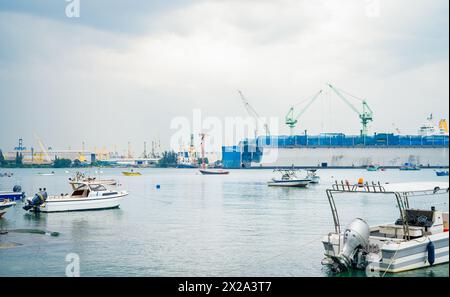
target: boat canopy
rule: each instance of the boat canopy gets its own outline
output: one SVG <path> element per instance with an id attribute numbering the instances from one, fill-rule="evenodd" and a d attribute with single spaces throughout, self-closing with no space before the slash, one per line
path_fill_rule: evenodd
<path id="1" fill-rule="evenodd" d="M 448 193 L 449 187 L 449 182 L 410 182 L 406 183 L 398 183 L 386 184 L 382 185 L 386 192 L 399 193 L 403 193 L 424 192 L 435 192 L 438 190 L 446 190 Z"/>

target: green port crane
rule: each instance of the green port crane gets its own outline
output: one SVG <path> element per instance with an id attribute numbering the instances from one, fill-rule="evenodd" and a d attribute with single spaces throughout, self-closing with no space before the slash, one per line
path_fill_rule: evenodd
<path id="1" fill-rule="evenodd" d="M 318 93 L 313 96 L 302 110 L 295 116 L 294 113 L 294 107 L 306 101 L 303 101 L 295 105 L 291 106 L 285 118 L 285 123 L 288 127 L 289 125 L 291 135 L 293 135 L 293 131 L 297 124 L 300 117 L 312 104 L 319 96 L 322 92 L 324 90 L 320 90 Z"/>
<path id="2" fill-rule="evenodd" d="M 367 136 L 368 130 L 367 126 L 369 122 L 373 121 L 373 112 L 365 100 L 350 94 L 342 90 L 337 89 L 336 87 L 330 84 L 327 84 L 351 109 L 357 113 L 361 121 L 362 127 L 361 131 L 360 132 L 361 136 Z M 362 102 L 362 111 L 358 110 L 343 94 L 343 93 L 356 99 Z"/>

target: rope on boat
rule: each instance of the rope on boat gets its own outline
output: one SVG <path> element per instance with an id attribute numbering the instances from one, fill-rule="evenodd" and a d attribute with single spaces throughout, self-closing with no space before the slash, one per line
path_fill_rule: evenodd
<path id="1" fill-rule="evenodd" d="M 388 266 L 381 277 L 385 277 L 385 276 L 392 264 L 395 260 L 395 258 L 397 254 L 400 249 L 400 244 L 398 243 L 397 249 L 394 254 L 391 261 L 390 262 Z"/>

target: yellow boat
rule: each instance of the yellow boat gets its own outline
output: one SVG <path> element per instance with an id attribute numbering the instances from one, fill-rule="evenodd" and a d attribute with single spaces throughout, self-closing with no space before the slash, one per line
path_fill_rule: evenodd
<path id="1" fill-rule="evenodd" d="M 139 176 L 142 174 L 139 172 L 135 172 L 131 171 L 125 172 L 126 171 L 122 172 L 123 175 L 128 176 Z"/>

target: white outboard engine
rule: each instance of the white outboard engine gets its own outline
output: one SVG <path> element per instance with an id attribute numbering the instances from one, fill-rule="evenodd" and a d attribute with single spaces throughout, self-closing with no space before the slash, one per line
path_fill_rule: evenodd
<path id="1" fill-rule="evenodd" d="M 360 218 L 356 218 L 349 224 L 344 233 L 344 237 L 343 248 L 338 256 L 334 259 L 337 263 L 336 269 L 340 271 L 346 270 L 352 267 L 363 268 L 365 265 L 365 256 L 367 252 L 369 245 L 370 228 L 366 222 Z"/>

